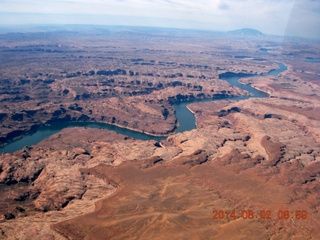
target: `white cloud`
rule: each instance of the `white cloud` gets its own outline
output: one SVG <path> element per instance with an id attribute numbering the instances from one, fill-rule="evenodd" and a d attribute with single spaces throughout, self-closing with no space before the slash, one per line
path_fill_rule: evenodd
<path id="1" fill-rule="evenodd" d="M 320 0 L 199 0 L 195 1 L 187 0 L 45 0 L 0 0 L 0 11 L 5 12 L 57 14 L 69 15 L 65 23 L 77 23 L 79 15 L 86 15 L 87 23 L 94 23 L 94 19 L 98 19 L 97 15 L 106 16 L 116 16 L 131 17 L 123 19 L 132 19 L 136 17 L 135 22 L 139 25 L 143 25 L 146 17 L 157 19 L 157 25 L 170 25 L 170 18 L 172 27 L 189 27 L 208 28 L 218 30 L 229 30 L 244 27 L 256 28 L 264 32 L 274 34 L 286 34 L 303 35 L 307 36 L 316 35 L 320 38 L 320 34 L 315 27 L 319 28 L 320 11 Z M 110 24 L 107 19 L 103 23 L 103 18 L 101 17 L 98 24 Z M 22 22 L 27 22 L 29 19 L 21 19 Z M 139 18 L 145 19 L 139 24 Z M 49 16 L 45 21 L 50 21 Z M 80 23 L 85 23 L 84 18 Z M 126 24 L 122 20 L 120 24 Z M 185 20 L 185 26 L 182 25 Z M 313 31 L 312 35 L 309 31 Z M 133 22 L 128 22 L 129 25 Z"/>

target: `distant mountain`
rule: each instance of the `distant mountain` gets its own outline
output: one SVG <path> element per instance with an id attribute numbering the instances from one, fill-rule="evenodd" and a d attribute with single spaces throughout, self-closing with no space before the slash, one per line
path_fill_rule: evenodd
<path id="1" fill-rule="evenodd" d="M 254 37 L 263 36 L 265 35 L 261 32 L 257 30 L 248 28 L 242 28 L 244 29 L 240 29 L 227 32 L 229 35 L 238 36 L 250 36 Z"/>

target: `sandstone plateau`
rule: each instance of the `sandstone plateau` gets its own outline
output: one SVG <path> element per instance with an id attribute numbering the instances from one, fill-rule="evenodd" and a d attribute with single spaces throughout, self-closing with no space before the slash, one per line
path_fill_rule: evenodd
<path id="1" fill-rule="evenodd" d="M 274 239 L 320 239 L 320 93 L 319 70 L 313 64 L 299 63 L 288 53 L 295 52 L 302 58 L 313 55 L 305 49 L 299 53 L 299 43 L 281 48 L 277 39 L 262 39 L 260 43 L 231 40 L 204 35 L 203 38 L 160 35 L 161 36 L 124 34 L 96 37 L 93 45 L 86 34 L 78 39 L 78 47 L 72 46 L 76 38 L 71 34 L 66 37 L 64 46 L 48 44 L 61 41 L 62 37 L 58 35 L 55 40 L 42 40 L 40 48 L 50 50 L 37 53 L 42 59 L 51 54 L 50 73 L 46 76 L 44 64 L 40 63 L 37 68 L 42 75 L 38 84 L 39 73 L 30 73 L 26 70 L 35 64 L 35 59 L 23 64 L 16 80 L 8 70 L 1 73 L 2 92 L 17 87 L 15 92 L 1 97 L 1 135 L 3 143 L 7 143 L 5 139 L 18 137 L 33 126 L 63 120 L 108 122 L 159 135 L 170 135 L 160 142 L 136 140 L 112 131 L 77 127 L 64 129 L 37 144 L 12 153 L 1 153 L 0 158 L 0 239 Z M 289 68 L 279 76 L 259 76 L 241 79 L 243 83 L 249 84 L 270 94 L 268 98 L 252 98 L 240 101 L 225 100 L 206 102 L 195 102 L 187 105 L 196 117 L 196 129 L 180 133 L 174 133 L 177 124 L 172 102 L 221 96 L 249 95 L 244 91 L 218 79 L 219 74 L 229 71 L 239 73 L 254 74 L 266 73 L 277 67 L 275 61 L 284 62 Z M 18 46 L 2 36 L 3 44 L 10 50 L 36 51 L 33 40 L 29 40 Z M 114 76 L 96 75 L 98 69 L 126 69 L 126 76 L 121 70 Z M 254 58 L 263 56 L 264 60 L 245 60 L 234 57 L 249 54 Z M 30 99 L 19 102 L 14 98 L 28 92 Z M 320 52 L 318 44 L 307 43 L 316 54 Z M 75 61 L 58 63 L 65 54 Z M 43 83 L 50 74 L 55 77 L 55 82 Z M 96 49 L 107 51 L 113 58 L 109 59 Z M 45 93 L 46 87 L 46 83 L 54 91 Z M 22 75 L 31 82 L 21 83 Z M 132 37 L 136 40 L 135 44 L 127 43 Z M 261 47 L 268 48 L 268 53 L 262 52 Z M 11 54 L 11 59 L 17 59 L 19 55 Z M 108 39 L 108 47 L 104 42 L 104 37 Z M 78 74 L 78 69 L 88 67 Z M 14 68 L 6 63 L 9 70 Z M 156 85 L 155 89 L 147 89 Z"/>

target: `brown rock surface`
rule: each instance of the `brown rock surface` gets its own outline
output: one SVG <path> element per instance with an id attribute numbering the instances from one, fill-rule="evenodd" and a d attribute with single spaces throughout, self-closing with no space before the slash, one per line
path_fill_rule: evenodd
<path id="1" fill-rule="evenodd" d="M 10 140 L 17 138 L 28 132 L 32 132 L 40 126 L 57 122 L 104 122 L 150 133 L 156 135 L 168 135 L 174 132 L 176 125 L 176 120 L 172 106 L 172 102 L 190 99 L 211 98 L 217 96 L 235 96 L 245 94 L 243 90 L 230 86 L 227 82 L 218 80 L 218 74 L 230 67 L 224 57 L 214 58 L 209 54 L 204 55 L 203 51 L 208 47 L 191 46 L 192 39 L 178 36 L 164 37 L 149 36 L 145 38 L 138 35 L 125 34 L 105 35 L 101 36 L 99 32 L 89 35 L 78 32 L 67 36 L 54 34 L 46 39 L 38 38 L 38 33 L 24 35 L 23 40 L 15 35 L 9 36 L 1 35 L 0 59 L 7 59 L 1 64 L 0 80 L 1 84 L 0 91 L 0 145 L 4 145 Z M 261 66 L 239 62 L 229 70 L 238 71 L 265 73 L 273 67 L 273 63 L 267 62 Z M 33 39 L 39 39 L 36 44 Z M 112 48 L 112 58 L 109 52 Z"/>
<path id="2" fill-rule="evenodd" d="M 32 219 L 41 218 L 42 224 L 33 222 L 33 229 L 44 228 L 40 235 L 58 239 L 64 236 L 71 239 L 100 238 L 124 239 L 122 238 L 165 239 L 170 235 L 178 239 L 209 239 L 214 235 L 216 239 L 233 238 L 240 235 L 248 239 L 254 239 L 258 236 L 263 239 L 276 238 L 310 238 L 318 236 L 319 208 L 319 143 L 288 118 L 264 118 L 266 114 L 278 114 L 276 108 L 260 108 L 254 115 L 251 107 L 266 100 L 253 99 L 243 103 L 200 103 L 189 106 L 197 112 L 197 106 L 201 106 L 201 116 L 197 117 L 199 129 L 172 136 L 158 148 L 153 141 L 144 142 L 128 139 L 104 130 L 78 128 L 65 130 L 34 147 L 29 153 L 31 160 L 37 152 L 49 156 L 43 160 L 45 166 L 39 177 L 27 188 L 41 188 L 41 194 L 31 202 L 36 206 L 51 206 L 50 211 L 60 206 L 61 210 L 44 213 L 33 212 L 27 217 L 9 220 L 2 223 L 1 228 L 6 236 L 30 236 L 32 232 L 20 231 L 16 233 L 11 230 L 24 225 Z M 289 210 L 291 217 L 303 210 L 308 212 L 308 219 L 295 219 L 279 220 L 277 214 L 281 210 Z M 214 210 L 236 211 L 237 218 L 212 219 Z M 228 110 L 236 106 L 241 110 L 222 116 L 207 111 L 220 112 L 219 106 Z M 255 219 L 243 219 L 241 212 L 251 210 L 257 214 Z M 271 219 L 260 219 L 259 212 L 268 210 L 272 212 Z M 296 150 L 293 136 L 303 137 L 303 144 Z M 211 124 L 201 120 L 208 119 L 206 115 L 211 115 Z M 94 212 L 91 204 L 102 198 L 97 204 Z M 70 203 L 66 206 L 61 206 L 61 199 Z M 51 224 L 62 236 L 50 230 Z M 102 179 L 97 188 L 93 188 L 93 182 L 98 182 Z M 16 157 L 18 153 L 2 155 Z M 53 178 L 48 178 L 48 173 L 57 175 Z M 50 196 L 53 202 L 43 201 Z M 90 191 L 95 197 L 85 195 Z M 42 182 L 47 178 L 50 182 Z M 89 207 L 82 208 L 82 204 Z M 271 129 L 274 124 L 277 128 Z M 113 192 L 112 196 L 105 198 Z"/>
<path id="3" fill-rule="evenodd" d="M 77 44 L 88 52 L 74 52 L 74 36 L 69 35 L 65 46 L 53 46 L 41 39 L 44 48 L 63 50 L 63 54 L 58 52 L 50 60 L 50 73 L 46 72 L 49 62 L 32 59 L 26 62 L 17 54 L 12 54 L 3 65 L 1 99 L 4 107 L 0 114 L 2 136 L 12 132 L 17 135 L 42 121 L 55 120 L 66 120 L 67 114 L 76 121 L 99 120 L 147 131 L 161 132 L 169 130 L 176 124 L 170 102 L 183 99 L 210 97 L 216 94 L 238 95 L 242 92 L 217 79 L 218 74 L 228 71 L 246 73 L 262 73 L 276 67 L 272 54 L 281 56 L 290 69 L 278 77 L 258 77 L 241 80 L 270 93 L 271 98 L 197 103 L 188 105 L 197 118 L 197 129 L 172 135 L 159 144 L 154 141 L 137 141 L 107 130 L 78 128 L 66 129 L 35 146 L 10 154 L 0 154 L 0 239 L 320 239 L 320 124 L 318 112 L 320 108 L 318 70 L 314 65 L 303 63 L 299 65 L 290 57 L 291 50 L 300 56 L 307 57 L 308 51 L 298 51 L 299 43 L 283 50 L 278 43 L 271 47 L 267 39 L 258 44 L 241 41 L 225 40 L 212 41 L 211 37 L 170 38 L 166 37 L 136 36 L 134 45 L 127 45 L 133 38 L 124 34 L 119 37 L 112 36 L 108 38 L 111 46 L 106 47 L 104 38 L 81 37 Z M 268 52 L 263 60 L 255 61 L 232 58 L 236 55 L 251 54 L 259 58 L 259 47 L 268 45 Z M 116 76 L 98 75 L 96 71 L 120 68 Z M 12 77 L 13 68 L 9 62 L 21 64 L 18 77 Z M 75 57 L 73 62 L 61 61 L 71 50 Z M 115 48 L 112 59 L 107 59 L 105 51 L 111 47 Z M 21 45 L 20 50 L 30 51 L 30 40 Z M 4 40 L 3 44 L 9 48 L 17 47 L 14 42 Z M 37 58 L 46 59 L 48 53 L 44 50 Z M 123 68 L 132 70 L 133 74 L 123 74 Z M 160 82 L 164 87 L 149 89 Z M 181 85 L 171 86 L 175 80 L 181 81 Z M 176 72 L 183 69 L 183 77 Z M 24 93 L 30 94 L 23 102 Z M 51 98 L 46 101 L 44 96 Z"/>
<path id="4" fill-rule="evenodd" d="M 157 165 L 153 167 L 141 170 L 138 164 L 131 162 L 123 163 L 116 168 L 101 165 L 84 171 L 105 179 L 115 179 L 119 190 L 111 197 L 98 203 L 95 212 L 81 217 L 54 225 L 54 229 L 71 239 L 83 239 L 88 238 L 103 239 L 107 238 L 116 239 L 128 238 L 133 239 L 165 239 L 169 237 L 176 239 L 213 239 L 220 239 L 233 238 L 239 235 L 239 230 L 243 229 L 239 236 L 248 239 L 256 239 L 259 235 L 261 239 L 292 237 L 316 237 L 319 232 L 317 226 L 319 218 L 318 212 L 311 205 L 307 204 L 307 199 L 303 198 L 304 204 L 297 200 L 294 192 L 298 190 L 291 187 L 281 185 L 273 181 L 266 182 L 263 177 L 263 173 L 256 175 L 258 168 L 236 173 L 234 169 L 234 164 L 224 167 L 224 159 L 195 166 L 191 169 L 186 166 L 179 166 L 173 161 L 166 165 Z M 257 213 L 264 210 L 272 210 L 272 219 L 244 219 L 239 216 L 235 219 L 212 219 L 212 210 L 235 211 L 240 215 L 243 211 L 249 209 Z M 307 220 L 292 219 L 288 220 L 277 220 L 277 214 L 278 210 L 289 210 L 291 215 L 302 208 L 310 213 Z M 244 158 L 239 162 L 248 160 Z"/>

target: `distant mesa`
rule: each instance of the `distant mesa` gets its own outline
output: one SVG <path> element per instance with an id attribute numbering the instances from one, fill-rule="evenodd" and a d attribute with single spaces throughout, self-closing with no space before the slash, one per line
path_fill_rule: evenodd
<path id="1" fill-rule="evenodd" d="M 255 37 L 259 36 L 263 36 L 265 35 L 261 32 L 257 30 L 248 28 L 242 28 L 244 29 L 240 29 L 227 32 L 229 35 L 238 36 L 250 36 Z"/>

